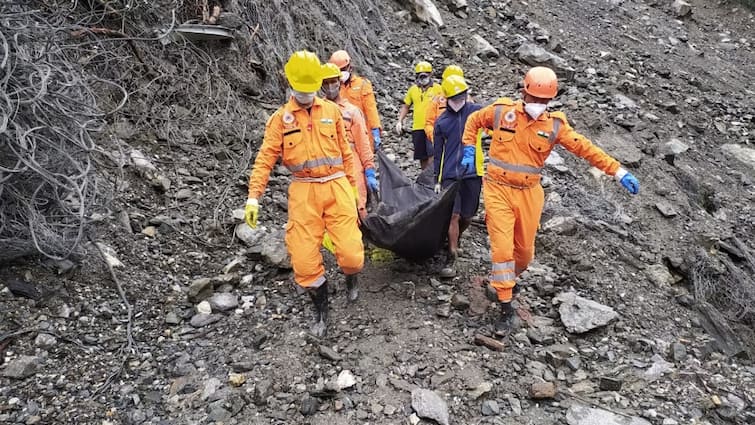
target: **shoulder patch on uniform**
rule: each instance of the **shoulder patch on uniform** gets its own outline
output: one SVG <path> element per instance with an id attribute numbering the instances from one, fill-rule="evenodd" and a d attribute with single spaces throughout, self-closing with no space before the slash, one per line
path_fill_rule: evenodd
<path id="1" fill-rule="evenodd" d="M 504 115 L 504 120 L 508 123 L 512 123 L 516 121 L 516 115 L 514 109 L 510 110 Z"/>
<path id="2" fill-rule="evenodd" d="M 549 116 L 554 119 L 558 119 L 562 121 L 564 124 L 568 124 L 567 118 L 566 117 L 564 113 L 560 111 L 549 112 Z"/>
<path id="3" fill-rule="evenodd" d="M 506 97 L 504 97 L 497 99 L 494 103 L 494 104 L 499 105 L 514 105 L 514 101 L 510 98 Z"/>
<path id="4" fill-rule="evenodd" d="M 283 114 L 282 118 L 282 122 L 286 124 L 290 124 L 294 122 L 294 118 L 293 114 L 288 111 L 285 111 Z"/>

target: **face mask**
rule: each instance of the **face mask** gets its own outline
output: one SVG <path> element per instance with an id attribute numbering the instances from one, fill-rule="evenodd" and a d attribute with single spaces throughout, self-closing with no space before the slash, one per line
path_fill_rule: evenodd
<path id="1" fill-rule="evenodd" d="M 299 105 L 303 107 L 307 107 L 311 106 L 313 102 L 315 97 L 315 93 L 304 93 L 294 91 L 293 96 L 296 101 Z"/>
<path id="2" fill-rule="evenodd" d="M 345 82 L 349 80 L 350 76 L 351 75 L 349 71 L 341 71 L 341 75 L 340 78 L 341 82 Z"/>
<path id="3" fill-rule="evenodd" d="M 333 83 L 328 85 L 323 85 L 321 90 L 324 96 L 329 100 L 335 100 L 339 96 L 340 88 L 340 84 Z"/>
<path id="4" fill-rule="evenodd" d="M 430 82 L 430 77 L 427 75 L 419 75 L 417 79 L 417 84 L 421 86 L 428 86 Z"/>
<path id="5" fill-rule="evenodd" d="M 447 99 L 447 103 L 448 105 L 453 111 L 458 112 L 465 105 L 466 101 L 466 94 L 462 95 L 464 96 L 456 96 L 452 98 Z"/>
<path id="6" fill-rule="evenodd" d="M 545 112 L 547 108 L 547 104 L 535 103 L 527 103 L 524 107 L 525 110 L 532 119 L 536 119 Z"/>

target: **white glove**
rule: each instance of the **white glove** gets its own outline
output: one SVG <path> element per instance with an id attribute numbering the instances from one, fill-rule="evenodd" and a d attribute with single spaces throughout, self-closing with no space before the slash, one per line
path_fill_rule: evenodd
<path id="1" fill-rule="evenodd" d="M 440 194 L 441 192 L 441 185 L 439 184 L 435 184 L 434 189 L 434 193 L 436 194 Z"/>
<path id="2" fill-rule="evenodd" d="M 400 120 L 396 123 L 395 130 L 395 131 L 399 136 L 402 135 L 403 131 L 403 125 L 401 120 Z"/>

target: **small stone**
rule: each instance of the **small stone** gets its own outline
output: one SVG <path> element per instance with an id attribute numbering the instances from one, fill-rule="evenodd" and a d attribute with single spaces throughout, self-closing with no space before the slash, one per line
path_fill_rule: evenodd
<path id="1" fill-rule="evenodd" d="M 157 233 L 157 228 L 154 226 L 148 226 L 144 228 L 141 233 L 149 237 L 154 237 Z"/>
<path id="2" fill-rule="evenodd" d="M 8 363 L 3 371 L 3 376 L 13 379 L 25 379 L 35 374 L 39 367 L 39 358 L 32 356 L 23 355 L 13 360 Z"/>
<path id="3" fill-rule="evenodd" d="M 334 409 L 335 411 L 339 411 L 343 409 L 344 407 L 344 403 L 343 401 L 339 399 L 334 401 Z"/>
<path id="4" fill-rule="evenodd" d="M 190 321 L 190 325 L 194 327 L 199 328 L 207 326 L 220 320 L 222 316 L 210 314 L 204 314 L 200 313 L 193 316 Z"/>
<path id="5" fill-rule="evenodd" d="M 692 13 L 692 9 L 690 4 L 683 0 L 675 0 L 672 4 L 672 8 L 674 12 L 678 18 L 684 17 Z"/>
<path id="6" fill-rule="evenodd" d="M 675 362 L 681 362 L 685 361 L 687 357 L 687 353 L 686 346 L 679 342 L 677 342 L 672 345 L 672 356 Z"/>
<path id="7" fill-rule="evenodd" d="M 566 363 L 567 367 L 573 371 L 576 371 L 581 368 L 582 362 L 580 357 L 576 356 L 573 356 L 566 359 Z"/>
<path id="8" fill-rule="evenodd" d="M 383 413 L 387 416 L 392 416 L 397 410 L 397 408 L 391 405 L 385 405 L 383 409 Z"/>
<path id="9" fill-rule="evenodd" d="M 175 194 L 175 198 L 178 200 L 186 200 L 190 199 L 194 197 L 194 195 L 193 191 L 187 188 L 183 188 L 185 189 L 181 189 Z"/>
<path id="10" fill-rule="evenodd" d="M 478 399 L 485 394 L 491 391 L 493 387 L 491 383 L 487 382 L 483 382 L 474 389 L 473 390 L 469 392 L 469 396 L 473 399 Z"/>
<path id="11" fill-rule="evenodd" d="M 446 318 L 450 317 L 451 313 L 451 306 L 448 304 L 441 304 L 436 310 L 436 315 L 439 317 Z"/>
<path id="12" fill-rule="evenodd" d="M 481 36 L 477 34 L 472 35 L 472 39 L 475 44 L 475 55 L 482 58 L 498 58 L 500 55 L 499 51 L 495 48 L 486 40 Z"/>
<path id="13" fill-rule="evenodd" d="M 655 206 L 658 210 L 664 217 L 669 218 L 674 217 L 678 214 L 674 206 L 670 202 L 663 200 L 656 202 Z"/>
<path id="14" fill-rule="evenodd" d="M 416 413 L 412 413 L 409 418 L 409 421 L 411 425 L 417 425 L 419 424 L 421 420 L 417 415 Z"/>
<path id="15" fill-rule="evenodd" d="M 598 424 L 603 425 L 652 425 L 647 420 L 634 416 L 620 416 L 611 412 L 602 409 L 592 408 L 574 403 L 566 413 L 566 421 L 568 425 L 594 425 Z"/>
<path id="16" fill-rule="evenodd" d="M 689 150 L 689 146 L 678 139 L 674 138 L 669 141 L 663 144 L 659 153 L 663 156 L 674 156 L 679 155 Z"/>
<path id="17" fill-rule="evenodd" d="M 457 294 L 455 294 L 451 299 L 451 305 L 458 310 L 464 311 L 465 310 L 470 307 L 470 302 L 468 298 L 465 296 Z"/>
<path id="18" fill-rule="evenodd" d="M 712 396 L 711 397 L 711 401 L 714 406 L 718 407 L 722 405 L 722 402 L 719 396 L 715 395 L 714 395 Z"/>
<path id="19" fill-rule="evenodd" d="M 229 376 L 229 382 L 232 386 L 236 387 L 240 387 L 242 385 L 246 382 L 246 378 L 244 374 L 236 373 L 230 373 Z"/>
<path id="20" fill-rule="evenodd" d="M 342 356 L 335 351 L 331 348 L 324 345 L 320 345 L 318 349 L 320 356 L 330 361 L 337 362 L 342 360 Z"/>
<path id="21" fill-rule="evenodd" d="M 273 394 L 273 385 L 272 381 L 268 380 L 263 380 L 256 383 L 254 390 L 253 397 L 254 403 L 257 405 L 263 405 L 267 404 L 267 400 L 269 396 Z"/>
<path id="22" fill-rule="evenodd" d="M 500 409 L 497 402 L 493 400 L 488 400 L 483 403 L 481 409 L 482 415 L 487 416 L 492 416 L 500 414 Z"/>
<path id="23" fill-rule="evenodd" d="M 449 416 L 447 404 L 439 395 L 432 391 L 425 389 L 416 389 L 411 392 L 412 406 L 418 417 L 430 419 L 435 421 L 442 425 L 449 425 Z"/>
<path id="24" fill-rule="evenodd" d="M 599 388 L 604 391 L 619 391 L 622 386 L 622 381 L 619 379 L 608 377 L 601 377 L 599 383 Z"/>
<path id="25" fill-rule="evenodd" d="M 242 266 L 244 262 L 244 258 L 240 257 L 237 257 L 232 260 L 227 264 L 223 267 L 222 272 L 224 274 L 229 274 L 236 271 Z"/>
<path id="26" fill-rule="evenodd" d="M 211 305 L 213 311 L 217 311 L 226 312 L 235 309 L 238 305 L 238 298 L 236 295 L 226 292 L 214 294 L 209 300 L 209 304 Z"/>
<path id="27" fill-rule="evenodd" d="M 529 396 L 534 399 L 545 399 L 554 398 L 556 394 L 556 387 L 553 383 L 549 382 L 540 382 L 532 384 L 529 392 Z"/>
<path id="28" fill-rule="evenodd" d="M 203 314 L 208 314 L 212 313 L 212 309 L 211 304 L 207 301 L 203 301 L 198 304 L 197 303 L 196 309 L 198 313 Z"/>
<path id="29" fill-rule="evenodd" d="M 187 292 L 187 295 L 190 302 L 198 302 L 210 297 L 213 291 L 213 287 L 211 279 L 207 278 L 200 278 L 202 279 L 197 279 L 191 282 Z"/>
<path id="30" fill-rule="evenodd" d="M 352 373 L 348 370 L 342 370 L 337 377 L 336 384 L 339 390 L 339 391 L 345 389 L 352 387 L 356 384 L 356 380 Z"/>
<path id="31" fill-rule="evenodd" d="M 30 416 L 25 422 L 26 425 L 35 425 L 41 423 L 42 418 L 40 416 L 36 415 L 32 416 Z"/>
<path id="32" fill-rule="evenodd" d="M 181 323 L 181 318 L 174 312 L 170 312 L 166 314 L 165 320 L 165 324 L 176 325 Z"/>
<path id="33" fill-rule="evenodd" d="M 44 333 L 40 333 L 35 339 L 35 345 L 41 348 L 46 350 L 52 348 L 56 344 L 57 340 L 53 335 L 48 334 Z"/>
<path id="34" fill-rule="evenodd" d="M 318 411 L 320 404 L 319 400 L 307 394 L 302 400 L 300 406 L 300 413 L 305 416 L 309 416 L 314 414 Z"/>
<path id="35" fill-rule="evenodd" d="M 517 416 L 518 416 L 522 415 L 523 411 L 522 409 L 520 400 L 512 395 L 508 395 L 507 400 L 511 408 L 513 413 Z"/>
<path id="36" fill-rule="evenodd" d="M 668 269 L 664 264 L 655 264 L 648 267 L 645 271 L 645 273 L 650 281 L 658 287 L 663 287 L 675 284 L 675 279 Z"/>

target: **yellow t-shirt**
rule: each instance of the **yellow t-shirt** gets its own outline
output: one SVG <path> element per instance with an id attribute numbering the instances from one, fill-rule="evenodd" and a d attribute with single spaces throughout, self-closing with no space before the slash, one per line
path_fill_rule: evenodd
<path id="1" fill-rule="evenodd" d="M 434 84 L 425 90 L 424 91 L 415 84 L 410 87 L 407 92 L 404 101 L 407 106 L 413 106 L 413 123 L 412 130 L 424 130 L 425 118 L 427 107 L 434 97 L 443 94 L 441 86 L 435 82 Z"/>

